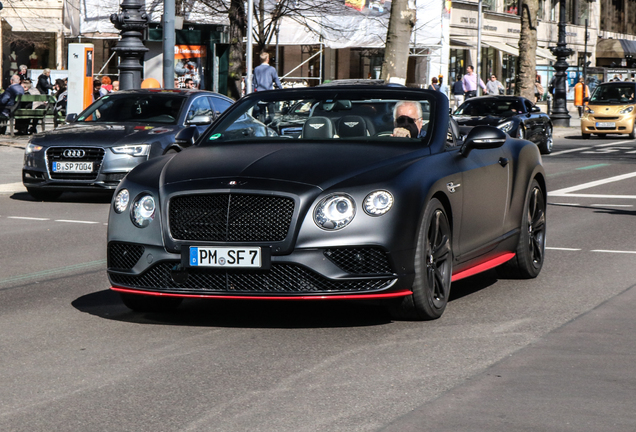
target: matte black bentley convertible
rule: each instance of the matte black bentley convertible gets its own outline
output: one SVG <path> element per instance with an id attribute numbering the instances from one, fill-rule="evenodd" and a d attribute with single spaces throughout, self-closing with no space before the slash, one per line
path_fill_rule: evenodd
<path id="1" fill-rule="evenodd" d="M 375 299 L 384 301 L 397 319 L 434 319 L 443 315 L 449 296 L 452 282 L 495 267 L 507 277 L 530 278 L 538 276 L 544 260 L 546 195 L 545 175 L 538 147 L 528 141 L 511 138 L 499 129 L 488 126 L 474 127 L 461 143 L 456 123 L 449 116 L 448 98 L 436 91 L 389 87 L 342 86 L 260 92 L 247 96 L 226 111 L 191 148 L 180 153 L 152 159 L 133 169 L 117 188 L 110 211 L 108 230 L 108 273 L 113 290 L 120 292 L 125 305 L 136 311 L 166 310 L 177 306 L 183 298 L 286 300 Z M 277 127 L 277 120 L 301 100 L 308 111 L 300 131 L 288 135 Z M 260 121 L 244 121 L 257 110 L 260 116 L 265 108 L 268 115 Z"/>

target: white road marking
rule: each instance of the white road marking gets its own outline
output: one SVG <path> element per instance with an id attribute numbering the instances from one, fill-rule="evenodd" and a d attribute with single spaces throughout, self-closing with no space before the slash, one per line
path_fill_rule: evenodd
<path id="1" fill-rule="evenodd" d="M 44 218 L 30 217 L 12 216 L 7 216 L 7 218 L 12 219 L 27 220 L 44 221 L 51 220 L 48 218 Z"/>
<path id="2" fill-rule="evenodd" d="M 100 222 L 88 221 L 70 220 L 55 220 L 55 222 L 71 223 L 88 224 L 97 224 Z"/>
<path id="3" fill-rule="evenodd" d="M 591 252 L 608 253 L 628 254 L 636 254 L 636 251 L 625 251 L 607 250 L 591 250 Z"/>
<path id="4" fill-rule="evenodd" d="M 622 207 L 633 207 L 633 205 L 617 204 L 591 204 L 592 207 Z"/>
<path id="5" fill-rule="evenodd" d="M 604 144 L 595 145 L 591 147 L 583 147 L 565 150 L 557 152 L 554 152 L 546 156 L 553 156 L 570 153 L 580 151 L 588 151 L 593 148 L 601 148 L 614 146 L 616 145 L 632 143 L 633 145 L 633 141 L 621 141 L 617 142 L 613 142 Z"/>
<path id="6" fill-rule="evenodd" d="M 553 250 L 570 251 L 580 251 L 583 249 L 577 248 L 571 248 L 553 247 L 547 247 L 546 245 L 545 249 Z"/>
<path id="7" fill-rule="evenodd" d="M 634 144 L 634 142 L 630 140 L 626 140 L 628 141 L 622 141 L 609 143 L 597 145 L 593 146 L 595 147 L 610 147 L 615 145 L 626 144 Z"/>
<path id="8" fill-rule="evenodd" d="M 548 193 L 548 196 L 562 196 L 585 197 L 608 198 L 613 198 L 636 199 L 636 196 L 628 195 L 608 195 L 586 194 L 571 194 L 574 192 L 610 183 L 636 177 L 636 172 L 633 172 L 595 181 L 589 182 L 574 186 L 553 191 Z"/>
<path id="9" fill-rule="evenodd" d="M 548 203 L 552 205 L 565 206 L 580 206 L 580 204 L 578 203 Z"/>

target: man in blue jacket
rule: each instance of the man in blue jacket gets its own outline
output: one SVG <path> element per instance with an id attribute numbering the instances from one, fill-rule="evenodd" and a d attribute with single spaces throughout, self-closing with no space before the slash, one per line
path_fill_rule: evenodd
<path id="1" fill-rule="evenodd" d="M 7 117 L 9 116 L 9 108 L 15 104 L 15 100 L 17 95 L 22 95 L 25 93 L 23 88 L 21 84 L 19 75 L 13 75 L 11 78 L 11 84 L 5 91 L 0 98 L 0 109 L 3 115 Z"/>
<path id="2" fill-rule="evenodd" d="M 253 80 L 253 87 L 255 92 L 264 91 L 273 89 L 273 85 L 276 84 L 277 88 L 283 89 L 275 68 L 269 65 L 269 54 L 265 52 L 260 54 L 261 64 L 254 69 Z M 274 113 L 274 104 L 267 104 L 267 111 L 268 117 L 264 120 L 264 109 L 257 105 L 254 109 L 254 116 L 258 118 L 263 122 L 268 123 L 272 121 L 272 116 Z"/>

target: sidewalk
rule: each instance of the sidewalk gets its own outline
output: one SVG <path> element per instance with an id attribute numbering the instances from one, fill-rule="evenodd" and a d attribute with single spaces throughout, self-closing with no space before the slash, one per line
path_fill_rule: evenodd
<path id="1" fill-rule="evenodd" d="M 25 148 L 27 144 L 29 139 L 32 136 L 26 135 L 16 136 L 12 137 L 8 134 L 0 135 L 0 146 L 8 146 L 12 147 Z"/>
<path id="2" fill-rule="evenodd" d="M 569 113 L 571 117 L 569 127 L 554 127 L 553 134 L 556 137 L 561 137 L 575 135 L 580 136 L 580 120 L 577 108 L 570 102 L 568 102 L 567 105 Z M 547 103 L 544 101 L 535 104 L 540 107 L 542 112 L 547 113 Z"/>

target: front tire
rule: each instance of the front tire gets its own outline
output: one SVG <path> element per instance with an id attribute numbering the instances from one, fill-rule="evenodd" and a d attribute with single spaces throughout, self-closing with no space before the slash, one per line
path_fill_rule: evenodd
<path id="1" fill-rule="evenodd" d="M 629 139 L 636 139 L 636 122 L 633 127 L 632 132 L 628 134 Z"/>
<path id="2" fill-rule="evenodd" d="M 546 201 L 542 189 L 537 180 L 533 180 L 524 205 L 524 209 L 521 223 L 519 239 L 515 257 L 496 269 L 501 277 L 520 279 L 529 279 L 537 277 L 541 270 L 543 265 L 545 249 L 546 219 Z"/>
<path id="3" fill-rule="evenodd" d="M 120 296 L 125 306 L 134 311 L 139 312 L 153 312 L 157 313 L 174 311 L 181 303 L 183 299 L 176 297 L 162 297 L 136 294 L 120 293 Z"/>
<path id="4" fill-rule="evenodd" d="M 539 145 L 540 153 L 543 154 L 549 154 L 552 152 L 553 148 L 553 130 L 552 126 L 548 125 L 545 132 L 546 136 L 544 141 Z"/>
<path id="5" fill-rule="evenodd" d="M 452 253 L 451 230 L 445 210 L 440 201 L 436 199 L 432 199 L 426 208 L 418 234 L 415 258 L 415 278 L 412 289 L 413 293 L 392 304 L 390 311 L 393 318 L 412 320 L 432 320 L 441 317 L 447 304 L 450 293 L 452 270 Z"/>
<path id="6" fill-rule="evenodd" d="M 582 138 L 585 139 L 590 139 L 591 135 L 591 134 L 582 133 Z"/>

